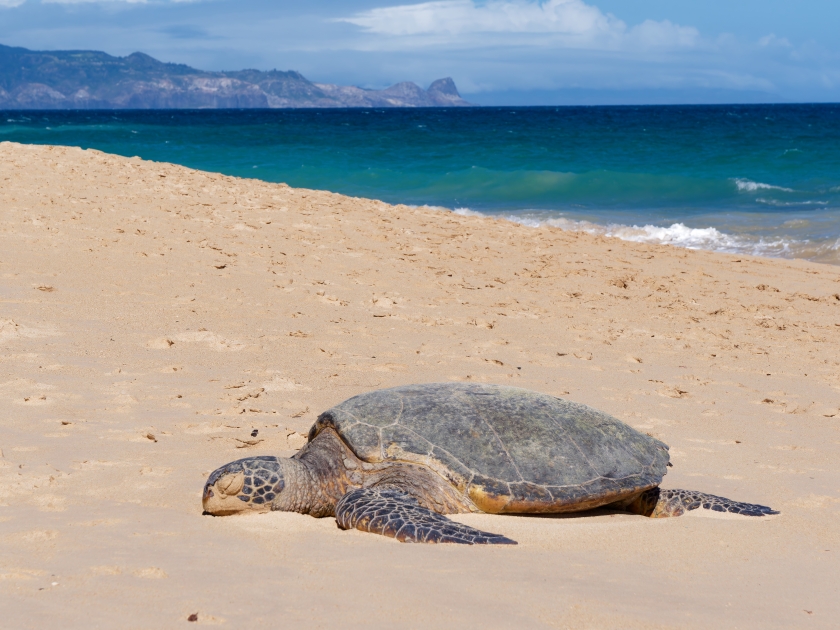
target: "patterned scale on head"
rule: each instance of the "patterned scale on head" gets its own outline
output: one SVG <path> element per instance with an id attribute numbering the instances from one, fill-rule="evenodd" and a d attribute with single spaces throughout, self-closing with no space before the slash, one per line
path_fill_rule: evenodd
<path id="1" fill-rule="evenodd" d="M 223 466 L 212 473 L 205 484 L 203 499 L 204 510 L 210 514 L 222 515 L 251 510 L 264 510 L 271 509 L 271 503 L 285 486 L 282 464 L 278 457 L 262 456 L 237 460 Z"/>

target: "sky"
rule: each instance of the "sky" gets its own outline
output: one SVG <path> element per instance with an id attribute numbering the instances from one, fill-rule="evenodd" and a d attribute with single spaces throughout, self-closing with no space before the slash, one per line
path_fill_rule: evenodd
<path id="1" fill-rule="evenodd" d="M 476 104 L 507 105 L 779 102 L 840 102 L 840 3 L 835 0 L 476 0 L 305 0 L 0 0 L 0 44 L 43 50 L 98 49 L 119 57 L 139 50 L 164 61 L 183 63 L 205 70 L 294 69 L 313 81 L 382 88 L 407 79 L 425 87 L 435 79 L 452 76 L 463 96 Z"/>

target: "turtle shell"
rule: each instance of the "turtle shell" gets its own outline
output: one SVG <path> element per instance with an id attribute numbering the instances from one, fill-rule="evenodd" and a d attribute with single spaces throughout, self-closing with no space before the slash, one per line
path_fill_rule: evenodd
<path id="1" fill-rule="evenodd" d="M 469 497 L 480 510 L 493 513 L 560 512 L 587 509 L 616 501 L 660 484 L 669 461 L 668 446 L 639 432 L 614 417 L 588 406 L 520 388 L 483 384 L 439 383 L 404 386 L 370 392 L 350 398 L 320 415 L 309 434 L 310 442 L 325 428 L 333 428 L 359 458 L 370 463 L 404 462 L 428 466 Z"/>

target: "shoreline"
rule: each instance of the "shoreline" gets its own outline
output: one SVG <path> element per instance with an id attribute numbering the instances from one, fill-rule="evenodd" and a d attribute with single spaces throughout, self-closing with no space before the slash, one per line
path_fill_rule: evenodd
<path id="1" fill-rule="evenodd" d="M 550 227 L 637 243 L 677 247 L 683 249 L 784 260 L 804 260 L 821 264 L 840 265 L 840 239 L 827 238 L 818 243 L 810 240 L 803 241 L 788 237 L 776 237 L 770 240 L 747 233 L 741 234 L 724 232 L 713 226 L 701 227 L 690 227 L 679 221 L 662 221 L 663 225 L 648 223 L 642 224 L 602 223 L 580 218 L 568 218 L 565 212 L 553 211 L 521 211 L 517 214 L 511 213 L 478 211 L 467 208 L 439 208 L 463 216 L 478 216 L 508 221 L 532 228 Z M 797 250 L 791 254 L 791 247 Z"/>
<path id="2" fill-rule="evenodd" d="M 0 584 L 7 592 L 4 618 L 14 627 L 126 625 L 170 628 L 197 612 L 199 623 L 269 628 L 278 618 L 315 626 L 386 627 L 397 617 L 421 627 L 590 627 L 831 626 L 840 612 L 835 556 L 840 550 L 840 269 L 832 265 L 681 249 L 410 207 L 232 177 L 95 151 L 0 142 L 0 476 Z M 652 519 L 600 512 L 557 519 L 467 515 L 470 524 L 519 540 L 512 550 L 403 545 L 374 535 L 337 530 L 334 521 L 290 514 L 219 518 L 201 516 L 200 490 L 208 472 L 238 457 L 295 453 L 318 413 L 357 393 L 401 384 L 453 380 L 512 384 L 592 405 L 669 444 L 673 464 L 662 486 L 693 489 L 775 507 L 782 515 L 759 522 L 706 518 Z"/>
<path id="3" fill-rule="evenodd" d="M 837 129 L 832 109 L 786 106 L 773 113 L 760 106 L 739 108 L 718 105 L 708 110 L 640 108 L 609 112 L 593 109 L 500 111 L 495 109 L 429 110 L 420 109 L 291 111 L 243 110 L 162 110 L 55 112 L 26 117 L 15 115 L 0 120 L 0 137 L 20 142 L 86 146 L 121 155 L 182 164 L 198 169 L 381 200 L 395 204 L 466 208 L 494 216 L 516 215 L 516 220 L 621 237 L 627 240 L 678 245 L 737 254 L 800 258 L 840 265 L 840 182 L 837 178 Z"/>

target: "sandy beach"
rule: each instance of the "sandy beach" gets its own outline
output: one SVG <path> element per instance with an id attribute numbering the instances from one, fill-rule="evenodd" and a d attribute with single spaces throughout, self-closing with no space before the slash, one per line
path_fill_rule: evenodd
<path id="1" fill-rule="evenodd" d="M 645 245 L 546 227 L 541 228 L 235 178 L 95 151 L 3 142 L 0 146 L 0 623 L 7 628 L 171 628 L 203 624 L 234 628 L 836 628 L 840 607 L 840 267 Z M 408 546 L 380 536 L 337 529 L 334 520 L 282 513 L 223 518 L 202 516 L 201 489 L 209 471 L 240 456 L 294 454 L 318 413 L 359 392 L 404 384 L 437 381 L 473 381 L 516 385 L 592 405 L 669 444 L 673 464 L 662 487 L 694 489 L 778 508 L 775 518 L 647 518 L 603 510 L 560 518 L 466 515 L 456 519 L 516 539 L 518 547 Z"/>

